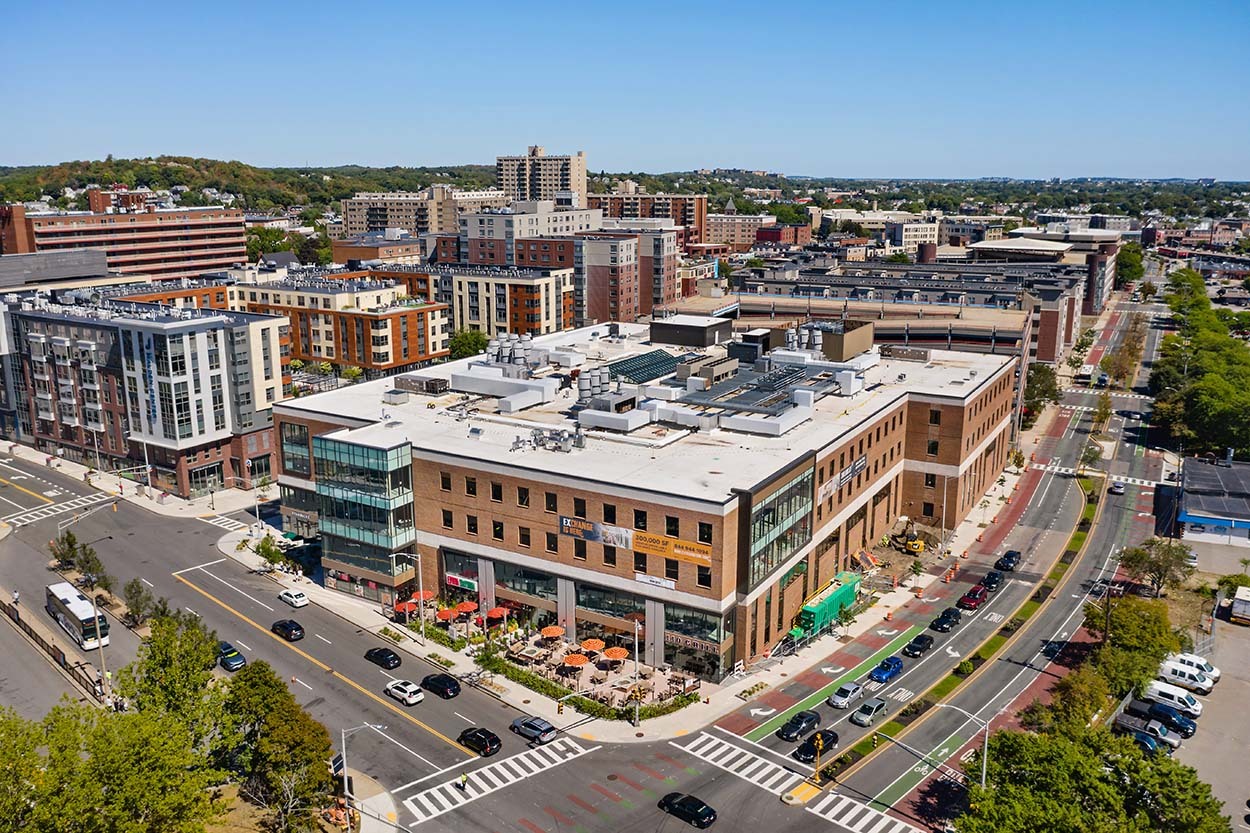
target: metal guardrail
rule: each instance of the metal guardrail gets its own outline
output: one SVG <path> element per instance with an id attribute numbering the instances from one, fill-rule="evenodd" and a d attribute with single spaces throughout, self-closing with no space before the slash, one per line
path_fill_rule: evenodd
<path id="1" fill-rule="evenodd" d="M 42 650 L 84 690 L 91 693 L 100 702 L 104 702 L 104 693 L 99 673 L 89 662 L 70 662 L 65 653 L 56 643 L 46 636 L 42 625 L 30 622 L 23 615 L 22 606 L 0 600 L 0 611 L 23 633 Z"/>

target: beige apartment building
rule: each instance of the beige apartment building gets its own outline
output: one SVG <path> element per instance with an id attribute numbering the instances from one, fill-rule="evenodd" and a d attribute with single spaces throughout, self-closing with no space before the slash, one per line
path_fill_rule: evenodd
<path id="1" fill-rule="evenodd" d="M 776 216 L 767 214 L 749 215 L 733 213 L 716 214 L 710 212 L 706 217 L 707 229 L 705 242 L 712 244 L 728 244 L 736 251 L 747 251 L 755 244 L 757 231 L 763 227 L 777 224 Z"/>
<path id="2" fill-rule="evenodd" d="M 507 268 L 488 266 L 439 265 L 431 267 L 431 273 L 443 277 L 450 277 L 453 302 L 454 330 L 476 330 L 493 337 L 502 333 L 543 335 L 573 328 L 574 318 L 574 270 L 570 268 L 552 269 Z"/>
<path id="3" fill-rule="evenodd" d="M 885 227 L 885 238 L 894 246 L 902 247 L 903 251 L 909 254 L 915 254 L 920 244 L 930 244 L 937 245 L 939 238 L 939 224 L 934 221 L 906 221 L 904 222 L 888 222 Z"/>
<path id="4" fill-rule="evenodd" d="M 436 184 L 418 192 L 359 193 L 352 198 L 343 200 L 343 234 L 350 237 L 397 228 L 405 229 L 413 236 L 429 232 L 442 233 L 456 233 L 459 214 L 506 206 L 510 198 L 500 189 L 464 191 L 445 184 Z"/>
<path id="5" fill-rule="evenodd" d="M 571 193 L 576 196 L 576 207 L 584 207 L 587 203 L 587 168 L 585 152 L 579 151 L 574 155 L 548 156 L 542 146 L 530 146 L 525 156 L 497 156 L 496 169 L 498 187 L 512 200 L 556 200 L 559 195 Z"/>

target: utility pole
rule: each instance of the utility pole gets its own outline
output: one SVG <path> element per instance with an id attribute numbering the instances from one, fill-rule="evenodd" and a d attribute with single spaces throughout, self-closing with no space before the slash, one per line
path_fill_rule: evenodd
<path id="1" fill-rule="evenodd" d="M 634 685 L 633 690 L 635 695 L 634 706 L 634 715 L 633 722 L 635 727 L 639 726 L 639 718 L 640 700 L 637 687 L 639 682 L 639 660 L 638 656 L 639 648 L 638 640 L 641 627 L 641 623 L 634 621 Z"/>
<path id="2" fill-rule="evenodd" d="M 949 704 L 939 703 L 936 708 L 948 708 L 956 711 L 962 714 L 969 719 L 979 724 L 984 730 L 984 736 L 981 765 L 981 778 L 980 782 L 982 790 L 986 789 L 987 778 L 988 744 L 991 726 L 989 722 L 959 707 Z"/>

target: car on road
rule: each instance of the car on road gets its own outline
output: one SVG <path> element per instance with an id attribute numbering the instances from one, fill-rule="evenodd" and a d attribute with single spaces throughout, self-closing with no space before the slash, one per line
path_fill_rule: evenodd
<path id="1" fill-rule="evenodd" d="M 1012 572 L 1016 570 L 1021 560 L 1021 553 L 1017 550 L 1008 550 L 995 563 L 995 570 L 1002 572 Z"/>
<path id="2" fill-rule="evenodd" d="M 218 661 L 221 667 L 227 671 L 233 672 L 243 668 L 246 664 L 246 659 L 234 646 L 227 642 L 221 641 L 218 646 Z"/>
<path id="3" fill-rule="evenodd" d="M 887 704 L 882 698 L 872 698 L 865 701 L 860 706 L 850 717 L 851 722 L 862 727 L 869 727 L 886 712 Z"/>
<path id="4" fill-rule="evenodd" d="M 717 812 L 707 804 L 693 795 L 677 792 L 673 792 L 664 796 L 658 803 L 659 809 L 697 828 L 704 829 L 711 826 L 717 820 Z"/>
<path id="5" fill-rule="evenodd" d="M 530 741 L 541 745 L 555 739 L 557 732 L 554 726 L 542 718 L 535 716 L 524 716 L 515 719 L 510 726 L 511 731 Z"/>
<path id="6" fill-rule="evenodd" d="M 296 620 L 289 619 L 275 621 L 271 627 L 272 631 L 286 640 L 292 642 L 303 639 L 305 635 L 304 629 Z"/>
<path id="7" fill-rule="evenodd" d="M 904 665 L 902 659 L 896 656 L 892 656 L 885 659 L 875 668 L 869 673 L 869 679 L 878 683 L 887 683 L 902 673 Z"/>
<path id="8" fill-rule="evenodd" d="M 977 609 L 988 600 L 989 593 L 987 589 L 980 584 L 969 589 L 957 602 L 957 606 L 962 609 L 972 611 Z"/>
<path id="9" fill-rule="evenodd" d="M 1126 491 L 1126 487 L 1124 483 L 1119 481 L 1114 481 L 1108 489 L 1110 495 L 1124 495 Z"/>
<path id="10" fill-rule="evenodd" d="M 837 733 L 830 729 L 818 729 L 806 738 L 792 753 L 793 757 L 804 763 L 811 763 L 815 761 L 817 754 L 817 738 L 820 738 L 821 745 L 820 754 L 823 758 L 838 747 L 839 741 Z"/>
<path id="11" fill-rule="evenodd" d="M 985 576 L 981 579 L 980 585 L 984 587 L 990 593 L 996 592 L 1002 585 L 1004 581 L 1004 577 L 1002 573 L 996 570 L 987 572 Z"/>
<path id="12" fill-rule="evenodd" d="M 948 607 L 936 618 L 930 623 L 929 627 L 933 630 L 942 633 L 950 632 L 962 622 L 962 615 L 959 609 L 955 607 Z"/>
<path id="13" fill-rule="evenodd" d="M 1097 382 L 1097 387 L 1102 388 L 1107 387 L 1110 381 L 1109 374 L 1103 373 L 1099 375 Z"/>
<path id="14" fill-rule="evenodd" d="M 406 706 L 411 706 L 423 701 L 424 693 L 417 683 L 407 680 L 393 680 L 385 686 L 384 693 Z"/>
<path id="15" fill-rule="evenodd" d="M 841 709 L 849 708 L 853 702 L 862 698 L 864 694 L 864 690 L 863 686 L 855 682 L 849 682 L 843 684 L 832 694 L 827 699 L 827 705 L 834 708 Z"/>
<path id="16" fill-rule="evenodd" d="M 491 757 L 501 749 L 501 740 L 496 734 L 487 729 L 479 727 L 471 727 L 461 732 L 457 739 L 459 744 L 477 753 L 482 757 Z"/>
<path id="17" fill-rule="evenodd" d="M 818 726 L 820 722 L 820 715 L 816 711 L 808 710 L 802 710 L 791 716 L 776 732 L 777 737 L 785 741 L 791 742 L 796 741 Z"/>
<path id="18" fill-rule="evenodd" d="M 422 688 L 438 695 L 444 699 L 451 699 L 459 695 L 461 690 L 459 682 L 453 676 L 443 673 L 438 673 L 425 676 L 421 683 Z"/>
<path id="19" fill-rule="evenodd" d="M 301 608 L 309 604 L 309 599 L 302 591 L 288 589 L 280 592 L 278 595 L 279 600 L 294 608 Z"/>
<path id="20" fill-rule="evenodd" d="M 402 663 L 400 656 L 393 650 L 387 647 L 374 647 L 366 651 L 365 658 L 385 669 L 390 670 L 399 667 Z"/>
<path id="21" fill-rule="evenodd" d="M 925 634 L 919 634 L 912 639 L 902 650 L 903 655 L 913 658 L 918 658 L 922 656 L 930 650 L 934 644 L 935 640 L 931 635 Z"/>

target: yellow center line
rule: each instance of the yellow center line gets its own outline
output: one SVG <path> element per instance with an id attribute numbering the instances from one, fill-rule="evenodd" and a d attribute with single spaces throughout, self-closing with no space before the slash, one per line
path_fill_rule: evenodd
<path id="1" fill-rule="evenodd" d="M 477 755 L 434 728 L 404 711 L 386 699 L 332 668 L 301 649 L 282 639 L 271 631 L 207 591 L 194 584 L 181 575 L 173 574 L 175 578 L 208 599 L 314 665 L 354 688 L 368 697 L 471 758 L 477 757 Z"/>
<path id="2" fill-rule="evenodd" d="M 0 477 L 0 481 L 9 486 L 49 504 L 54 503 L 53 500 L 43 495 L 39 494 L 24 487 L 5 478 Z"/>

